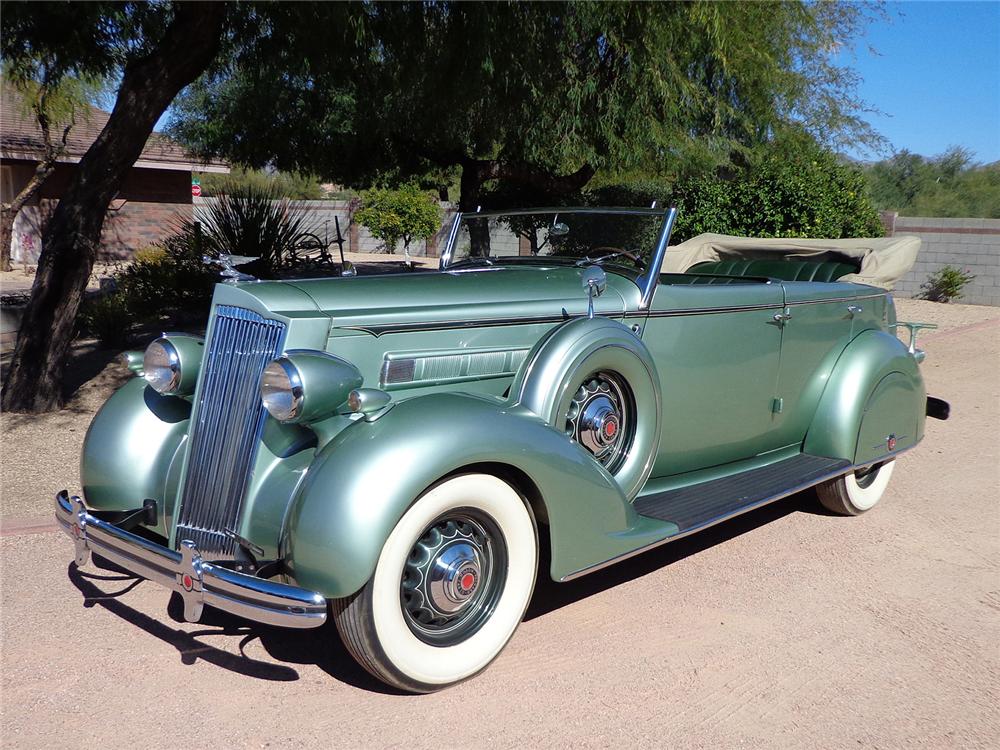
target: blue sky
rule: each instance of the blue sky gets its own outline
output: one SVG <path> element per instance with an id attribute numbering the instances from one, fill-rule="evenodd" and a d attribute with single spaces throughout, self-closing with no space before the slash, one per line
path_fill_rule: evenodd
<path id="1" fill-rule="evenodd" d="M 888 5 L 890 21 L 873 24 L 852 55 L 844 54 L 841 61 L 856 69 L 864 79 L 859 89 L 860 97 L 887 116 L 870 115 L 867 120 L 889 140 L 895 150 L 905 149 L 927 156 L 937 155 L 953 144 L 970 149 L 978 162 L 1000 161 L 1000 0 L 979 2 L 949 1 L 927 2 L 893 2 Z M 872 155 L 859 152 L 850 155 L 865 159 Z M 873 47 L 880 55 L 871 55 L 867 46 Z"/>

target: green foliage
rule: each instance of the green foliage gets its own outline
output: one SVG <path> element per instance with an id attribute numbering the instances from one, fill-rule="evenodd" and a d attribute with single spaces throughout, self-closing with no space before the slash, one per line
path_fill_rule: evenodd
<path id="1" fill-rule="evenodd" d="M 164 241 L 163 245 L 148 246 L 137 251 L 132 260 L 114 273 L 115 291 L 86 299 L 80 313 L 82 326 L 109 348 L 129 345 L 136 326 L 166 323 L 178 325 L 205 320 L 218 274 L 203 263 L 197 236 L 191 226 L 186 228 Z"/>
<path id="2" fill-rule="evenodd" d="M 297 203 L 281 197 L 271 188 L 248 185 L 219 196 L 201 215 L 201 239 L 205 252 L 212 255 L 226 254 L 254 257 L 259 259 L 240 268 L 261 278 L 274 278 L 280 268 L 292 261 L 296 250 L 313 241 L 312 235 L 319 223 Z"/>
<path id="3" fill-rule="evenodd" d="M 394 253 L 399 240 L 403 241 L 404 249 L 408 250 L 410 242 L 415 239 L 426 239 L 432 236 L 441 228 L 442 216 L 441 209 L 433 198 L 413 183 L 397 189 L 374 188 L 362 194 L 362 208 L 355 214 L 355 219 L 369 230 L 373 236 L 384 242 L 387 252 Z"/>
<path id="4" fill-rule="evenodd" d="M 366 185 L 389 173 L 397 181 L 462 167 L 462 202 L 472 206 L 485 180 L 557 185 L 566 194 L 578 190 L 597 169 L 665 171 L 675 175 L 686 165 L 714 166 L 766 139 L 792 121 L 826 142 L 873 140 L 873 132 L 856 116 L 864 107 L 854 94 L 856 76 L 838 64 L 838 53 L 858 35 L 870 17 L 869 6 L 851 3 L 723 3 L 703 2 L 641 4 L 604 2 L 279 4 L 259 35 L 214 75 L 189 88 L 175 105 L 171 133 L 203 154 L 223 155 L 236 162 L 287 170 L 308 169 L 346 185 Z M 448 185 L 443 175 L 434 181 L 439 190 Z"/>
<path id="5" fill-rule="evenodd" d="M 711 177 L 692 178 L 675 185 L 671 199 L 680 211 L 674 237 L 684 240 L 703 232 L 713 232 L 743 236 L 768 237 L 814 237 L 829 238 L 882 236 L 884 230 L 869 197 L 863 173 L 855 167 L 840 161 L 833 153 L 803 141 L 778 141 L 768 149 L 758 154 L 730 180 Z"/>
<path id="6" fill-rule="evenodd" d="M 270 172 L 236 167 L 228 174 L 202 173 L 200 177 L 203 197 L 215 197 L 226 194 L 251 189 L 272 193 L 279 198 L 298 200 L 317 200 L 325 197 L 319 181 L 316 177 L 297 172 Z"/>
<path id="7" fill-rule="evenodd" d="M 890 159 L 875 163 L 865 169 L 875 204 L 879 209 L 893 210 L 905 215 L 936 217 L 957 217 L 1000 218 L 1000 161 L 985 165 L 973 163 L 971 152 L 960 147 L 953 147 L 937 157 L 927 158 L 903 150 Z"/>
<path id="8" fill-rule="evenodd" d="M 970 273 L 968 269 L 962 270 L 950 265 L 946 265 L 937 271 L 929 275 L 927 279 L 921 286 L 921 291 L 916 297 L 927 300 L 946 303 L 961 298 L 963 294 L 963 288 L 974 279 L 975 275 Z"/>
<path id="9" fill-rule="evenodd" d="M 88 119 L 90 111 L 88 105 L 102 98 L 108 87 L 107 81 L 88 75 L 78 77 L 69 75 L 56 80 L 50 78 L 50 74 L 47 70 L 17 69 L 6 63 L 3 67 L 2 79 L 6 97 L 15 94 L 22 114 L 53 129 L 53 141 L 59 142 L 63 129 L 73 126 L 77 121 Z M 33 73 L 42 75 L 41 79 L 26 77 Z"/>
<path id="10" fill-rule="evenodd" d="M 153 322 L 164 316 L 175 319 L 179 316 L 201 319 L 206 315 L 214 286 L 218 279 L 218 273 L 204 263 L 198 237 L 191 226 L 185 226 L 176 234 L 166 239 L 162 245 L 144 248 L 137 252 L 132 261 L 114 275 L 118 293 L 126 299 L 128 308 L 138 322 Z"/>
<path id="11" fill-rule="evenodd" d="M 99 341 L 104 348 L 125 348 L 132 342 L 134 327 L 137 321 L 134 313 L 129 306 L 129 300 L 125 295 L 117 293 L 99 295 L 85 300 L 81 307 L 79 315 L 79 324 Z"/>
<path id="12" fill-rule="evenodd" d="M 686 178 L 672 184 L 650 179 L 603 186 L 586 191 L 584 201 L 592 205 L 649 205 L 655 199 L 659 205 L 675 205 L 679 213 L 673 236 L 674 243 L 707 232 L 756 237 L 816 237 L 829 238 L 881 236 L 885 231 L 868 196 L 864 176 L 858 168 L 842 162 L 832 153 L 805 139 L 782 139 L 754 153 L 743 167 L 723 176 L 703 175 Z"/>

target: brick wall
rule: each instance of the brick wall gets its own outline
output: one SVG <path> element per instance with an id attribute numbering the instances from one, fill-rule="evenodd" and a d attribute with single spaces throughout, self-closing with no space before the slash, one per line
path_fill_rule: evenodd
<path id="1" fill-rule="evenodd" d="M 179 222 L 193 218 L 190 171 L 133 168 L 112 204 L 105 219 L 99 256 L 103 260 L 128 258 L 137 249 L 159 241 L 175 231 Z M 60 164 L 44 184 L 35 200 L 21 211 L 15 221 L 11 255 L 15 260 L 30 263 L 36 262 L 41 249 L 41 237 L 60 197 L 64 194 L 76 165 Z"/>
<path id="2" fill-rule="evenodd" d="M 902 297 L 911 297 L 918 293 L 921 285 L 929 275 L 946 265 L 967 269 L 977 277 L 964 290 L 964 296 L 958 301 L 968 304 L 1000 305 L 1000 219 L 955 219 L 896 216 L 889 214 L 883 217 L 891 236 L 914 235 L 921 237 L 922 246 L 914 267 L 896 286 L 896 295 Z"/>

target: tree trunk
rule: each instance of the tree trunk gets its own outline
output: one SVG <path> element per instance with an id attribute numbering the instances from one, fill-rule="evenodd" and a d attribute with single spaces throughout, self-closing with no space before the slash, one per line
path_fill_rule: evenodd
<path id="1" fill-rule="evenodd" d="M 62 377 L 67 354 L 73 337 L 77 313 L 97 255 L 107 207 L 140 154 L 157 120 L 180 90 L 202 73 L 216 56 L 220 44 L 226 7 L 223 3 L 200 2 L 188 3 L 177 2 L 173 6 L 174 16 L 163 37 L 150 54 L 126 65 L 113 112 L 101 134 L 83 157 L 55 211 L 42 244 L 42 251 L 29 303 L 26 308 L 2 396 L 2 409 L 9 411 L 39 413 L 53 410 L 62 405 Z"/>
<path id="2" fill-rule="evenodd" d="M 460 183 L 460 196 L 459 207 L 463 213 L 475 212 L 479 206 L 482 195 L 483 187 L 490 164 L 482 161 L 469 159 L 462 162 L 462 173 Z M 473 257 L 488 257 L 490 249 L 490 240 L 488 220 L 465 220 L 470 239 L 469 255 Z"/>

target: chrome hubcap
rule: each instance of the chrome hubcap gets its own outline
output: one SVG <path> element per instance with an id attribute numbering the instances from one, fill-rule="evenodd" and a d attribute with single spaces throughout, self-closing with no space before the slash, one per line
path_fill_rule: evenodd
<path id="1" fill-rule="evenodd" d="M 478 586 L 481 575 L 480 550 L 473 545 L 465 542 L 457 542 L 439 552 L 430 567 L 427 591 L 431 605 L 440 612 L 450 614 L 457 612 L 469 601 Z"/>
<path id="2" fill-rule="evenodd" d="M 506 551 L 493 521 L 470 509 L 443 517 L 427 529 L 413 547 L 404 566 L 401 582 L 401 601 L 404 615 L 411 630 L 423 640 L 436 645 L 448 645 L 463 640 L 479 629 L 492 612 L 503 586 L 506 574 Z"/>
<path id="3" fill-rule="evenodd" d="M 612 473 L 619 468 L 625 457 L 632 438 L 633 420 L 627 388 L 618 375 L 599 371 L 588 377 L 574 395 L 567 415 L 566 432 L 591 452 L 600 463 Z"/>

